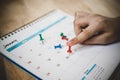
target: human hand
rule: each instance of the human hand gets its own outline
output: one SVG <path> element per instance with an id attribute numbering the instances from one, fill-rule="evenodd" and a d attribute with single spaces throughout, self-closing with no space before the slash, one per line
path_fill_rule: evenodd
<path id="1" fill-rule="evenodd" d="M 84 12 L 77 12 L 75 13 L 74 28 L 76 36 L 76 37 L 69 41 L 67 43 L 68 46 L 72 46 L 79 43 L 84 44 L 109 44 L 115 42 L 120 41 L 120 17 L 116 18 L 110 18 L 106 17 L 96 14 L 92 14 Z"/>

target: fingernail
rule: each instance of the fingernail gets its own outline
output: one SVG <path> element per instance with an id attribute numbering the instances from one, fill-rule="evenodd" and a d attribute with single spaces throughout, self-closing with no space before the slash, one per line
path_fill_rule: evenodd
<path id="1" fill-rule="evenodd" d="M 68 43 L 67 41 L 67 46 L 71 46 L 71 41 L 69 41 Z"/>
<path id="2" fill-rule="evenodd" d="M 67 43 L 68 46 L 72 46 L 76 44 L 77 41 L 76 38 L 74 38 L 69 41 Z"/>

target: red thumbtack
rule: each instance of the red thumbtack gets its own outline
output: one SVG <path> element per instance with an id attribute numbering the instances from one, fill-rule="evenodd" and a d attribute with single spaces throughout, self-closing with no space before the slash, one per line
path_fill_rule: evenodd
<path id="1" fill-rule="evenodd" d="M 62 40 L 67 40 L 68 42 L 68 38 L 66 36 L 62 36 Z"/>
<path id="2" fill-rule="evenodd" d="M 67 51 L 68 53 L 72 53 L 71 46 L 68 46 L 68 50 Z"/>

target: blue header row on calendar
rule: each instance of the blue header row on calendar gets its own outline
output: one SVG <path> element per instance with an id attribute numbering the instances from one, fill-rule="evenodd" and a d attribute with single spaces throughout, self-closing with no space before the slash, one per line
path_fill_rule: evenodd
<path id="1" fill-rule="evenodd" d="M 64 16 L 54 22 L 50 24 L 44 28 L 32 35 L 18 43 L 14 45 L 7 49 L 8 52 L 10 52 L 22 45 L 24 44 L 36 36 L 40 34 L 48 29 L 52 27 L 58 23 L 62 21 L 68 17 L 66 16 Z"/>

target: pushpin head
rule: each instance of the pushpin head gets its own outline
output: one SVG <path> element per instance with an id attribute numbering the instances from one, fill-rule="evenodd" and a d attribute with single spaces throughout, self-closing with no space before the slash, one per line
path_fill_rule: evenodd
<path id="1" fill-rule="evenodd" d="M 41 42 L 43 40 L 44 40 L 42 36 L 42 34 L 39 34 Z"/>
<path id="2" fill-rule="evenodd" d="M 60 44 L 53 47 L 56 49 L 57 48 L 62 48 L 62 45 Z"/>
<path id="3" fill-rule="evenodd" d="M 67 35 L 66 37 L 62 32 L 60 35 L 62 40 L 67 40 L 68 41 Z"/>
<path id="4" fill-rule="evenodd" d="M 63 32 L 62 34 L 61 32 L 60 36 L 64 36 Z"/>
<path id="5" fill-rule="evenodd" d="M 63 39 L 61 40 L 67 40 L 68 42 L 68 38 L 65 36 L 60 37 Z"/>

